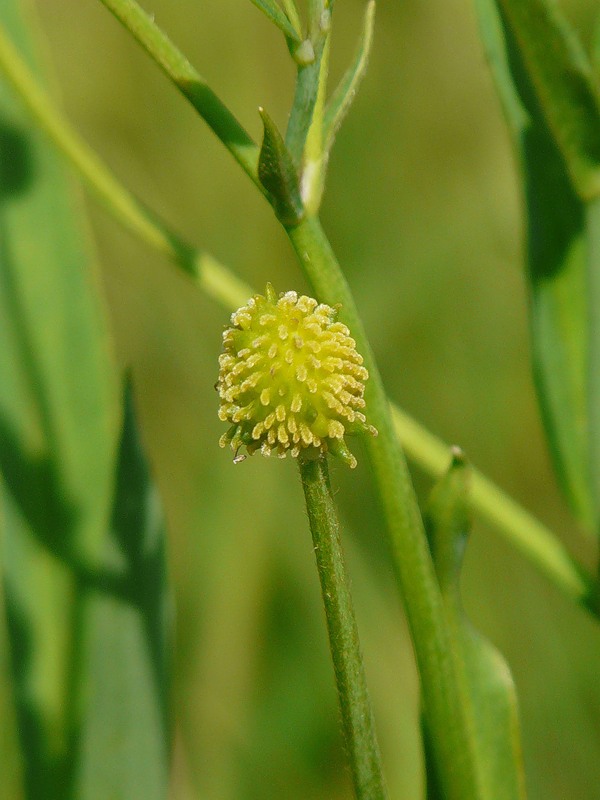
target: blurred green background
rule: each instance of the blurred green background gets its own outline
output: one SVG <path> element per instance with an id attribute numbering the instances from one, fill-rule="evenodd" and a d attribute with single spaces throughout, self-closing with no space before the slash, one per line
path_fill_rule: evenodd
<path id="1" fill-rule="evenodd" d="M 594 570 L 596 545 L 577 530 L 558 492 L 541 430 L 530 373 L 518 184 L 507 134 L 484 59 L 470 0 L 379 0 L 374 51 L 367 77 L 334 149 L 322 218 L 355 294 L 391 397 L 448 442 L 460 444 L 474 463 L 554 529 L 585 564 Z M 294 463 L 253 458 L 236 467 L 216 443 L 223 428 L 216 415 L 216 363 L 227 315 L 89 201 L 120 363 L 132 365 L 143 432 L 168 516 L 170 569 L 176 602 L 173 798 L 217 800 L 335 800 L 351 794 L 337 720 L 336 700 L 311 544 Z M 278 290 L 307 288 L 272 212 L 227 153 L 118 24 L 95 0 L 38 0 L 38 6 L 67 114 L 127 184 L 195 244 L 207 249 L 258 289 L 271 279 Z M 475 623 L 499 646 L 511 665 L 520 697 L 526 765 L 531 798 L 600 798 L 600 628 L 580 610 L 572 607 L 492 531 L 476 521 L 462 580 L 466 606 Z M 368 671 L 391 797 L 417 800 L 421 792 L 417 680 L 407 631 L 381 543 L 381 523 L 363 453 L 355 473 L 333 467 Z M 293 69 L 282 38 L 248 0 L 153 0 L 144 4 L 256 138 L 261 134 L 257 106 L 262 104 L 282 127 L 292 98 Z M 331 73 L 338 78 L 353 54 L 365 4 L 357 0 L 336 4 Z M 10 723 L 0 731 L 0 799 L 14 800 L 18 767 Z M 595 2 L 564 4 L 588 41 Z M 3 718 L 11 720 L 5 677 L 0 679 Z M 430 480 L 414 473 L 419 495 L 426 498 Z"/>

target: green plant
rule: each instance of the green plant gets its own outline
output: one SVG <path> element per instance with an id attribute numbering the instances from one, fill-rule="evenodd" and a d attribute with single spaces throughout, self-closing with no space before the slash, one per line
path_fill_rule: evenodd
<path id="1" fill-rule="evenodd" d="M 258 295 L 210 255 L 197 250 L 125 188 L 69 125 L 43 88 L 22 3 L 12 0 L 0 11 L 0 89 L 1 247 L 0 337 L 7 344 L 0 359 L 0 462 L 3 478 L 3 569 L 25 797 L 166 797 L 173 732 L 168 702 L 170 633 L 163 519 L 140 444 L 128 389 L 120 391 L 85 221 L 46 137 L 53 141 L 117 219 L 186 274 L 202 290 L 234 314 L 226 331 L 218 385 L 222 420 L 232 424 L 221 442 L 239 448 L 297 456 L 313 539 L 355 793 L 361 799 L 386 797 L 363 665 L 327 465 L 328 452 L 356 467 L 344 438 L 348 432 L 362 438 L 380 505 L 386 554 L 405 609 L 420 680 L 427 798 L 520 798 L 526 795 L 515 694 L 507 663 L 464 616 L 458 586 L 471 512 L 482 514 L 569 598 L 597 617 L 597 580 L 571 556 L 553 533 L 389 401 L 360 313 L 319 217 L 333 143 L 364 75 L 372 43 L 375 3 L 368 2 L 356 59 L 329 96 L 333 0 L 309 0 L 304 10 L 289 2 L 253 2 L 284 36 L 297 78 L 285 136 L 262 107 L 262 141 L 259 146 L 151 17 L 133 0 L 101 0 L 218 137 L 273 209 L 316 300 L 295 293 Z M 527 216 L 532 345 L 539 400 L 557 473 L 576 519 L 590 530 L 597 529 L 599 459 L 596 298 L 597 177 L 600 154 L 600 89 L 582 46 L 554 5 L 543 0 L 476 0 L 482 36 L 520 161 Z M 439 481 L 423 517 L 399 443 Z M 278 345 L 301 325 L 312 355 L 279 354 Z M 282 368 L 280 378 L 256 365 L 267 357 Z M 19 104 L 26 106 L 37 126 L 24 128 Z M 209 797 L 226 794 L 223 782 Z M 275 263 L 269 275 L 280 284 Z"/>

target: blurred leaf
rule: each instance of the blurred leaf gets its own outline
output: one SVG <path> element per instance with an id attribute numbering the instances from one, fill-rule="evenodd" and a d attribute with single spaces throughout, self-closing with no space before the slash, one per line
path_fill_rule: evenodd
<path id="1" fill-rule="evenodd" d="M 40 135 L 26 127 L 12 98 L 0 81 L 0 355 L 0 456 L 4 585 L 18 718 L 26 768 L 26 791 L 29 798 L 64 798 L 77 714 L 77 674 L 75 660 L 84 607 L 81 583 L 83 574 L 95 571 L 101 541 L 109 519 L 117 412 L 114 373 L 105 318 L 93 272 L 90 245 L 78 198 L 67 181 L 59 160 Z M 40 74 L 27 33 L 25 13 L 17 0 L 5 0 L 0 6 L 0 21 L 34 70 Z"/>
<path id="2" fill-rule="evenodd" d="M 450 633 L 453 641 L 453 653 L 458 679 L 462 683 L 472 736 L 471 742 L 479 776 L 480 798 L 487 800 L 515 800 L 525 797 L 525 788 L 516 696 L 509 668 L 500 653 L 472 627 L 463 610 L 460 597 L 459 580 L 465 546 L 470 526 L 468 489 L 469 471 L 460 453 L 455 453 L 450 469 L 433 490 L 427 509 L 425 521 Z M 424 732 L 429 800 L 441 800 L 445 795 L 432 758 L 433 748 L 428 747 L 429 735 L 425 727 Z"/>
<path id="3" fill-rule="evenodd" d="M 528 76 L 534 86 L 543 112 L 557 145 L 561 152 L 575 188 L 582 199 L 590 200 L 600 194 L 600 87 L 594 78 L 591 66 L 579 40 L 556 4 L 547 0 L 497 0 L 506 22 L 512 30 Z"/>
<path id="4" fill-rule="evenodd" d="M 92 595 L 85 654 L 86 698 L 85 714 L 79 735 L 80 748 L 74 796 L 83 800 L 104 800 L 110 797 L 151 800 L 164 800 L 168 793 L 169 729 L 167 708 L 169 603 L 166 578 L 164 520 L 158 494 L 151 480 L 138 434 L 131 397 L 127 391 L 110 536 L 106 545 L 107 565 L 117 566 L 123 579 L 115 585 L 100 583 Z"/>
<path id="5" fill-rule="evenodd" d="M 534 49 L 542 61 L 545 47 L 555 46 L 557 62 L 551 67 L 549 57 L 544 79 L 528 72 L 511 30 L 497 9 L 494 0 L 476 0 L 484 46 L 514 141 L 522 172 L 527 221 L 527 254 L 530 295 L 530 320 L 535 381 L 543 418 L 559 480 L 574 512 L 585 525 L 592 526 L 594 517 L 589 468 L 589 429 L 587 400 L 589 311 L 587 305 L 588 288 L 586 268 L 590 256 L 586 225 L 586 207 L 571 176 L 584 168 L 573 166 L 570 174 L 564 155 L 579 147 L 578 140 L 589 140 L 587 150 L 582 143 L 581 159 L 591 162 L 600 152 L 600 125 L 598 117 L 591 123 L 590 94 L 580 70 L 560 61 L 570 47 L 559 38 L 562 28 L 552 28 L 545 46 L 540 39 Z M 565 72 L 557 83 L 556 113 L 561 117 L 551 130 L 545 114 L 556 100 L 545 83 L 553 81 L 557 70 Z M 573 109 L 571 138 L 565 130 L 559 137 L 556 125 L 569 126 L 569 108 Z M 549 18 L 544 17 L 539 30 L 540 37 L 548 33 Z M 578 98 L 582 100 L 582 110 L 576 111 Z M 563 146 L 559 142 L 560 137 L 570 140 Z M 589 270 L 599 269 L 590 262 Z"/>

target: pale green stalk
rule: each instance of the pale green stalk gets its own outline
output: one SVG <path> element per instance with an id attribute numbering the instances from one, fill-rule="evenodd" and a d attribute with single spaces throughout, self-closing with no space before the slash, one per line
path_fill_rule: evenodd
<path id="1" fill-rule="evenodd" d="M 443 774 L 448 800 L 463 800 L 467 795 L 475 800 L 477 783 L 475 755 L 471 750 L 472 740 L 468 733 L 463 700 L 456 678 L 452 657 L 452 648 L 440 591 L 416 498 L 402 451 L 394 430 L 389 404 L 378 369 L 352 295 L 318 219 L 308 217 L 286 231 L 316 295 L 330 305 L 341 304 L 340 318 L 349 325 L 370 375 L 365 395 L 370 420 L 378 430 L 379 437 L 368 437 L 366 442 L 376 484 L 384 512 L 392 562 L 399 589 L 404 601 L 420 676 L 427 717 L 437 761 Z"/>
<path id="2" fill-rule="evenodd" d="M 323 122 L 326 94 L 327 79 L 329 67 L 330 41 L 328 37 L 325 45 L 321 60 L 317 94 L 311 126 L 308 131 L 304 148 L 301 178 L 301 196 L 307 213 L 316 213 L 320 207 L 324 186 L 327 156 L 325 152 Z"/>
<path id="3" fill-rule="evenodd" d="M 112 214 L 139 238 L 173 262 L 186 273 L 196 279 L 202 289 L 215 299 L 228 307 L 237 307 L 245 302 L 253 291 L 209 254 L 196 249 L 186 242 L 152 211 L 127 190 L 115 177 L 107 166 L 70 125 L 36 80 L 13 46 L 0 25 L 0 70 L 19 96 L 39 126 L 65 155 L 90 188 Z"/>
<path id="4" fill-rule="evenodd" d="M 117 220 L 143 241 L 165 256 L 181 270 L 196 277 L 200 287 L 206 294 L 230 311 L 242 306 L 255 291 L 208 254 L 195 249 L 170 230 L 167 224 L 129 193 L 71 126 L 37 83 L 7 38 L 0 25 L 0 70 L 18 94 L 37 123 L 63 153 L 94 193 Z M 511 542 L 559 589 L 569 598 L 591 610 L 592 580 L 575 562 L 551 531 L 478 471 L 473 471 L 471 492 L 473 508 Z M 444 473 L 449 461 L 449 447 L 398 407 L 392 404 L 394 428 L 408 455 L 427 473 L 436 477 Z"/>
<path id="5" fill-rule="evenodd" d="M 590 575 L 577 564 L 555 534 L 478 470 L 471 467 L 469 499 L 472 509 L 506 538 L 512 544 L 567 597 L 596 614 L 593 604 L 593 581 Z M 436 478 L 441 477 L 447 470 L 451 460 L 450 447 L 392 402 L 391 407 L 396 431 L 408 456 L 426 473 Z"/>
<path id="6" fill-rule="evenodd" d="M 145 12 L 135 0 L 100 0 L 130 32 L 196 110 L 231 153 L 262 193 L 264 191 L 257 174 L 259 149 L 246 131 L 181 52 L 154 22 L 152 17 Z"/>

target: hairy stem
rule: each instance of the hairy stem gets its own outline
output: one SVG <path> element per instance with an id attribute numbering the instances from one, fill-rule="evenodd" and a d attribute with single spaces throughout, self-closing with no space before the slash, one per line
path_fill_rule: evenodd
<path id="1" fill-rule="evenodd" d="M 340 707 L 347 754 L 350 762 L 356 797 L 360 800 L 383 800 L 387 798 L 367 687 L 355 616 L 341 546 L 339 525 L 330 485 L 326 456 L 313 460 L 298 460 L 317 563 Z"/>
<path id="2" fill-rule="evenodd" d="M 399 589 L 404 601 L 422 685 L 426 713 L 438 762 L 444 775 L 444 784 L 450 800 L 464 798 L 476 786 L 475 754 L 471 752 L 463 701 L 454 670 L 450 638 L 441 596 L 417 502 L 403 454 L 395 433 L 389 404 L 379 372 L 349 287 L 317 218 L 307 217 L 297 225 L 286 229 L 304 270 L 318 298 L 331 305 L 341 304 L 340 317 L 351 329 L 370 375 L 365 395 L 370 420 L 380 432 L 377 438 L 369 437 L 366 443 L 370 456 L 374 479 L 383 507 L 392 562 Z"/>

